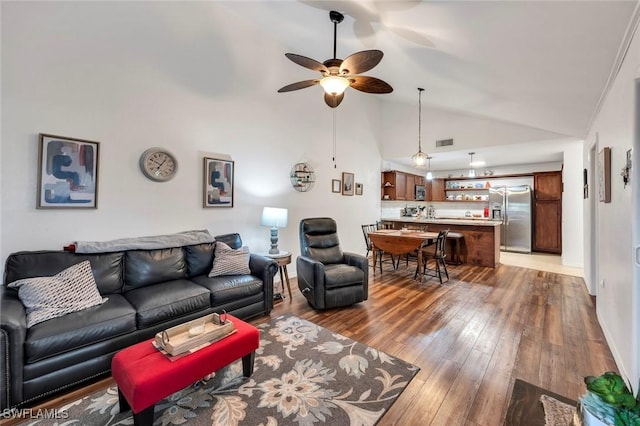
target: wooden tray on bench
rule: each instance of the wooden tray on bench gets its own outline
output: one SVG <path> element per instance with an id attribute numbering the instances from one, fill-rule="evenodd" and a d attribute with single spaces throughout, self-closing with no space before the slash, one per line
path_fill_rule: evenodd
<path id="1" fill-rule="evenodd" d="M 222 339 L 235 331 L 234 325 L 231 321 L 227 320 L 225 314 L 221 315 L 214 313 L 205 316 L 168 329 L 158 333 L 155 336 L 155 344 L 171 355 L 175 356 L 189 351 L 202 345 Z"/>

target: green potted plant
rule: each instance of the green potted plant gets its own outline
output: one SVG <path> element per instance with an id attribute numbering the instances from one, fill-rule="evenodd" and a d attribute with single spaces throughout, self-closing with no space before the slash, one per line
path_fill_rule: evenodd
<path id="1" fill-rule="evenodd" d="M 619 426 L 640 426 L 640 391 L 635 397 L 618 373 L 609 371 L 598 377 L 592 376 L 585 377 L 584 381 L 587 387 L 587 393 L 580 397 L 578 407 L 584 424 L 590 426 L 594 425 Z"/>

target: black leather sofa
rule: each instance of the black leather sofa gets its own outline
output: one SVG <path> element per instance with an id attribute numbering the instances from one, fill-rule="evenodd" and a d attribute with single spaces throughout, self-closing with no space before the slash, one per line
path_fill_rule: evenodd
<path id="1" fill-rule="evenodd" d="M 10 255 L 6 261 L 4 285 L 0 287 L 0 345 L 1 409 L 13 407 L 29 407 L 32 403 L 59 392 L 96 379 L 109 373 L 113 355 L 121 349 L 154 336 L 158 331 L 213 312 L 225 311 L 243 319 L 269 313 L 273 307 L 273 279 L 278 267 L 276 261 L 251 253 L 249 265 L 251 274 L 224 276 L 209 278 L 208 274 L 212 267 L 215 242 L 196 245 L 152 250 L 134 250 L 95 254 L 81 254 L 62 251 L 19 252 Z M 103 304 L 42 322 L 27 329 L 25 310 L 15 289 L 5 287 L 8 283 L 24 278 L 54 275 L 66 268 L 88 259 L 100 294 L 108 299 Z M 233 248 L 239 248 L 242 244 L 239 234 L 226 234 L 215 238 L 225 242 Z"/>

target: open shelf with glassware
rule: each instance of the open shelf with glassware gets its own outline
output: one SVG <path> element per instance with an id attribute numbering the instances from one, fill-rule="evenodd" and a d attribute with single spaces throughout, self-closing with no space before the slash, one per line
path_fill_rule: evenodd
<path id="1" fill-rule="evenodd" d="M 468 180 L 464 181 L 452 180 L 446 180 L 444 189 L 445 195 L 445 201 L 462 202 L 471 202 L 488 203 L 489 199 L 489 190 L 490 186 L 487 181 L 480 181 Z"/>

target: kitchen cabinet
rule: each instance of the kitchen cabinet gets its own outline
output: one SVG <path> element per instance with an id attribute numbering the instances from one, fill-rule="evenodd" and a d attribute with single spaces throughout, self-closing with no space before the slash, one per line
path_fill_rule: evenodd
<path id="1" fill-rule="evenodd" d="M 445 180 L 441 178 L 436 178 L 431 181 L 431 187 L 429 192 L 428 190 L 428 201 L 446 201 L 445 190 Z"/>
<path id="2" fill-rule="evenodd" d="M 560 254 L 562 253 L 562 240 L 561 236 L 562 232 L 561 225 L 561 202 L 553 201 L 536 201 L 534 205 L 534 221 L 533 244 L 533 251 Z"/>
<path id="3" fill-rule="evenodd" d="M 562 186 L 562 172 L 558 171 L 559 172 L 550 172 L 534 173 L 534 192 L 536 200 L 561 200 L 563 187 Z"/>
<path id="4" fill-rule="evenodd" d="M 415 185 L 424 185 L 425 177 L 395 170 L 393 171 L 386 171 L 381 173 L 381 182 L 382 186 L 381 191 L 381 200 L 387 200 L 415 201 Z"/>
<path id="5" fill-rule="evenodd" d="M 560 254 L 562 253 L 562 194 L 563 188 L 561 171 L 548 172 L 534 173 L 534 184 L 533 251 Z"/>

